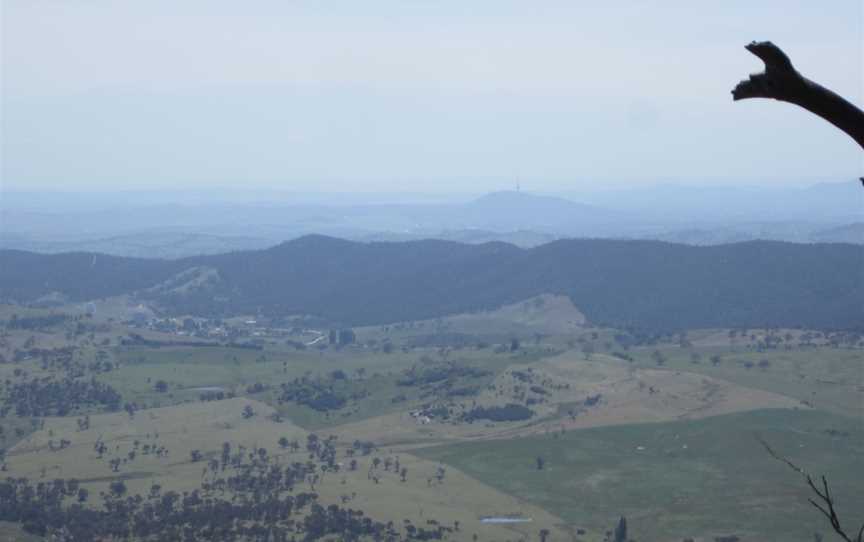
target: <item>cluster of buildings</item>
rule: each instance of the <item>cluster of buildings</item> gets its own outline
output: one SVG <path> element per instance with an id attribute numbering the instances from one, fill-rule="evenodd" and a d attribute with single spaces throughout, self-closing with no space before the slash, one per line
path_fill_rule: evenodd
<path id="1" fill-rule="evenodd" d="M 128 322 L 133 327 L 175 335 L 205 339 L 234 342 L 242 338 L 284 338 L 301 336 L 307 346 L 329 339 L 327 335 L 316 330 L 294 327 L 271 327 L 252 318 L 224 320 L 195 317 L 158 317 L 145 308 L 140 310 L 134 310 Z"/>

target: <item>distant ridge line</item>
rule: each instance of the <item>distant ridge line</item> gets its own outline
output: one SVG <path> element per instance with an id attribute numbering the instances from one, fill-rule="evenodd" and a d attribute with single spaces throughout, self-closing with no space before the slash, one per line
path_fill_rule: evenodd
<path id="1" fill-rule="evenodd" d="M 74 302 L 119 295 L 133 295 L 170 313 L 221 316 L 261 311 L 272 316 L 306 314 L 349 325 L 368 325 L 429 318 L 470 311 L 494 308 L 544 293 L 568 295 L 590 321 L 617 326 L 667 330 L 694 327 L 799 327 L 845 329 L 864 329 L 864 296 L 859 278 L 864 270 L 864 247 L 850 244 L 800 244 L 777 241 L 750 241 L 725 245 L 697 246 L 647 240 L 560 239 L 529 249 L 501 242 L 470 244 L 441 240 L 356 242 L 323 235 L 308 235 L 265 249 L 165 260 L 99 255 L 94 265 L 91 253 L 40 254 L 11 250 L 0 251 L 0 299 L 28 304 L 52 293 Z M 144 292 L 191 268 L 215 270 L 190 287 Z"/>

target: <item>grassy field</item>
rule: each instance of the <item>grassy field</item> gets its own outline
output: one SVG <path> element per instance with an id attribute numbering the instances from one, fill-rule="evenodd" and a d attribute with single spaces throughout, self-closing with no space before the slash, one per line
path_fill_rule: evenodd
<path id="1" fill-rule="evenodd" d="M 393 446 L 412 446 L 426 443 L 497 439 L 550 434 L 590 427 L 695 419 L 749 410 L 771 408 L 808 408 L 796 400 L 779 394 L 749 388 L 695 373 L 635 366 L 616 358 L 598 354 L 586 361 L 580 353 L 567 352 L 543 360 L 526 364 L 511 358 L 514 362 L 499 371 L 489 385 L 480 389 L 473 396 L 453 400 L 452 410 L 469 409 L 475 404 L 487 407 L 518 403 L 530 398 L 534 417 L 511 422 L 480 420 L 470 424 L 455 419 L 436 419 L 429 423 L 420 423 L 403 410 L 365 419 L 350 420 L 331 430 L 345 437 L 352 435 Z M 586 407 L 586 401 L 592 397 L 597 401 Z"/>
<path id="2" fill-rule="evenodd" d="M 81 373 L 72 378 L 102 380 L 139 408 L 132 418 L 126 412 L 104 413 L 104 406 L 86 405 L 65 418 L 47 417 L 43 426 L 13 415 L 1 420 L 5 431 L 0 446 L 8 449 L 8 475 L 40 480 L 75 476 L 95 494 L 122 478 L 133 492 L 146 491 L 153 482 L 177 491 L 194 491 L 203 481 L 202 464 L 191 460 L 190 453 L 198 449 L 208 460 L 227 442 L 253 449 L 263 445 L 282 462 L 308 460 L 305 450 L 288 453 L 276 443 L 280 435 L 303 441 L 309 431 L 338 437 L 339 459 L 345 465 L 349 443 L 359 440 L 376 443 L 375 457 L 400 457 L 409 474 L 405 483 L 390 471 L 375 482 L 368 474 L 372 456 L 362 456 L 358 470 L 329 473 L 315 489 L 323 502 L 358 508 L 378 520 L 461 523 L 451 540 L 537 540 L 540 528 L 550 528 L 552 540 L 600 541 L 621 515 L 627 516 L 633 537 L 640 542 L 694 540 L 712 542 L 716 535 L 738 535 L 743 542 L 757 540 L 808 541 L 827 527 L 806 503 L 807 493 L 799 477 L 766 454 L 754 437 L 758 433 L 803 467 L 828 471 L 843 515 L 864 522 L 864 494 L 860 490 L 864 468 L 864 351 L 825 346 L 784 348 L 798 343 L 799 331 L 779 349 L 756 351 L 753 338 L 730 342 L 728 330 L 691 331 L 683 348 L 674 336 L 655 346 L 634 346 L 624 351 L 617 330 L 590 327 L 567 299 L 544 296 L 495 311 L 356 330 L 358 343 L 345 347 L 296 349 L 278 340 L 262 339 L 263 350 L 225 346 L 121 346 L 118 342 L 132 330 L 117 322 L 103 322 L 92 334 L 69 335 L 70 323 L 36 332 L 13 330 L 2 335 L 7 360 L 33 336 L 39 348 L 73 345 Z M 280 402 L 281 387 L 299 380 L 318 384 L 349 398 L 345 406 L 324 412 L 295 402 Z M 22 383 L 34 378 L 62 378 L 63 371 L 43 364 L 39 354 L 0 366 L 0 379 Z M 504 406 L 512 403 L 529 405 L 535 415 L 520 421 L 466 421 L 458 415 L 476 407 Z M 411 367 L 415 377 L 428 369 L 473 368 L 479 372 L 401 386 Z M 480 516 L 509 514 L 532 517 L 533 523 L 506 527 L 480 524 Z M 454 414 L 420 422 L 411 410 L 443 405 Z M 214 387 L 237 396 L 231 400 L 200 402 L 201 389 Z M 186 339 L 182 336 L 143 330 L 147 338 L 165 342 Z M 98 358 L 118 363 L 109 371 L 92 371 L 87 365 Z M 0 540 L 16 540 L 16 527 L 0 524 Z M 445 483 L 429 482 L 441 463 L 448 465 Z M 75 418 L 90 413 L 91 429 L 80 429 Z M 144 453 L 144 446 L 164 446 L 168 455 Z M 93 448 L 98 440 L 109 446 L 101 459 Z M 256 411 L 252 418 L 241 415 L 246 404 Z M 109 461 L 127 458 L 115 472 Z M 167 382 L 166 392 L 155 389 L 159 380 Z M 0 306 L 0 320 L 13 309 Z M 545 468 L 538 471 L 536 457 L 543 457 Z M 57 450 L 61 438 L 71 444 Z"/>
<path id="3" fill-rule="evenodd" d="M 253 450 L 263 447 L 282 464 L 308 460 L 306 451 L 291 452 L 280 448 L 277 441 L 280 436 L 305 442 L 307 432 L 288 422 L 275 423 L 266 416 L 271 410 L 261 403 L 237 398 L 229 400 L 187 404 L 141 411 L 131 418 L 125 413 L 93 415 L 90 429 L 80 430 L 72 418 L 47 418 L 44 428 L 31 435 L 11 450 L 8 460 L 8 475 L 36 480 L 75 477 L 95 496 L 113 481 L 123 480 L 131 493 L 146 493 L 153 483 L 177 491 L 195 490 L 206 476 L 201 472 L 207 461 L 191 461 L 191 450 L 199 450 L 205 459 L 217 456 L 223 442 Z M 361 509 L 376 520 L 400 522 L 407 518 L 420 526 L 432 519 L 448 525 L 458 522 L 460 530 L 448 539 L 458 541 L 478 539 L 489 541 L 515 541 L 533 537 L 540 528 L 548 528 L 561 541 L 570 530 L 560 519 L 532 504 L 483 484 L 455 469 L 449 469 L 442 482 L 427 482 L 437 471 L 439 463 L 407 454 L 380 450 L 369 456 L 358 456 L 358 469 L 326 474 L 314 488 L 323 504 L 340 503 Z M 399 457 L 408 474 L 404 483 L 394 471 L 377 470 L 378 482 L 368 476 L 373 457 Z M 533 519 L 530 524 L 509 526 L 484 525 L 480 521 L 481 515 L 516 514 Z M 168 454 L 160 457 L 142 453 L 145 445 L 164 446 Z M 111 458 L 127 458 L 130 451 L 137 451 L 135 458 L 122 464 L 116 472 L 109 465 Z M 65 437 L 72 444 L 61 450 L 49 448 L 49 441 L 57 442 Z M 105 456 L 100 458 L 93 447 L 98 440 L 107 445 Z M 245 419 L 241 413 L 246 405 L 251 405 L 257 414 Z M 15 533 L 14 527 L 0 525 L 0 541 L 4 532 Z M 339 460 L 348 463 L 344 455 Z"/>
<path id="4" fill-rule="evenodd" d="M 167 474 L 170 467 L 190 462 L 190 453 L 194 448 L 205 454 L 218 452 L 223 442 L 242 442 L 249 446 L 261 446 L 275 448 L 279 437 L 303 439 L 307 432 L 288 422 L 275 423 L 267 417 L 273 410 L 265 404 L 240 398 L 229 400 L 193 403 L 140 411 L 131 417 L 126 412 L 92 415 L 90 429 L 80 430 L 74 417 L 46 418 L 44 427 L 20 442 L 8 452 L 8 466 L 11 472 L 33 478 L 39 478 L 43 476 L 86 479 L 110 478 L 133 473 L 145 473 L 157 477 Z M 108 464 L 112 458 L 127 458 L 129 451 L 136 451 L 135 459 L 126 464 L 115 473 Z M 163 456 L 142 453 L 144 445 L 165 447 L 168 453 Z M 108 447 L 103 457 L 99 458 L 93 446 L 98 440 Z M 63 450 L 51 449 L 49 441 L 56 445 L 64 437 L 71 444 Z M 255 415 L 248 419 L 241 415 L 246 404 L 253 408 Z"/>
<path id="5" fill-rule="evenodd" d="M 857 349 L 821 348 L 808 348 L 788 351 L 784 350 L 770 350 L 762 352 L 715 347 L 690 349 L 668 348 L 659 348 L 666 360 L 665 368 L 682 370 L 708 375 L 753 388 L 784 394 L 810 403 L 813 407 L 849 416 L 864 416 L 864 351 Z M 638 367 L 657 367 L 652 355 L 655 349 L 639 349 L 632 352 Z M 716 354 L 722 360 L 715 366 L 709 359 Z M 699 363 L 694 363 L 691 355 L 695 352 L 701 356 Z"/>
<path id="6" fill-rule="evenodd" d="M 357 329 L 358 336 L 362 341 L 371 339 L 404 341 L 422 337 L 431 337 L 453 333 L 473 337 L 475 341 L 508 342 L 512 337 L 533 338 L 538 334 L 542 336 L 561 336 L 580 332 L 587 325 L 585 317 L 566 296 L 555 296 L 546 294 L 493 310 L 454 315 L 431 320 L 427 320 L 384 326 L 370 326 Z"/>
<path id="7" fill-rule="evenodd" d="M 864 427 L 859 420 L 813 411 L 765 410 L 693 421 L 597 428 L 572 431 L 558 438 L 544 437 L 465 443 L 423 449 L 413 452 L 423 457 L 452 465 L 483 482 L 545 508 L 573 524 L 598 529 L 611 526 L 619 515 L 627 516 L 633 537 L 642 542 L 678 540 L 688 536 L 711 540 L 713 536 L 734 534 L 745 540 L 812 541 L 814 532 L 827 533 L 828 525 L 807 502 L 808 493 L 800 476 L 770 457 L 755 439 L 760 434 L 776 449 L 807 469 L 828 475 L 837 499 L 839 512 L 851 523 L 863 521 L 864 495 L 861 489 L 864 466 Z M 535 459 L 542 456 L 546 467 L 538 472 Z M 849 436 L 832 436 L 829 431 L 848 432 Z"/>
<path id="8" fill-rule="evenodd" d="M 247 387 L 259 382 L 272 388 L 254 395 L 255 399 L 268 403 L 298 424 L 308 429 L 320 429 L 409 409 L 419 401 L 419 391 L 415 388 L 397 386 L 396 382 L 409 367 L 427 365 L 429 359 L 439 363 L 446 361 L 495 372 L 507 367 L 515 360 L 529 362 L 543 359 L 542 353 L 527 350 L 517 355 L 508 353 L 496 354 L 490 349 L 465 349 L 444 358 L 433 349 L 406 353 L 398 350 L 388 354 L 355 349 L 321 352 L 315 350 L 299 351 L 284 349 L 253 350 L 221 347 L 165 347 L 159 348 L 133 348 L 118 350 L 116 357 L 121 363 L 120 369 L 100 375 L 99 379 L 113 386 L 128 400 L 144 404 L 165 406 L 199 399 L 199 387 L 217 387 L 245 396 Z M 344 409 L 328 413 L 295 404 L 278 405 L 279 383 L 305 376 L 312 378 L 326 377 L 338 369 L 349 377 L 343 384 L 349 391 L 362 392 L 366 396 L 351 403 Z M 168 392 L 160 393 L 153 389 L 158 379 L 168 383 Z M 405 402 L 392 402 L 393 397 L 405 395 Z M 492 377 L 473 384 L 485 385 Z"/>

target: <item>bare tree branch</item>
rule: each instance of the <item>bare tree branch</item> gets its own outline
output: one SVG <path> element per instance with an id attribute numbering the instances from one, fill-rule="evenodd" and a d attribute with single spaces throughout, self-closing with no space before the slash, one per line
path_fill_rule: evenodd
<path id="1" fill-rule="evenodd" d="M 864 149 L 864 111 L 830 90 L 802 76 L 794 67 L 788 56 L 778 47 L 769 41 L 759 42 L 753 41 L 745 48 L 765 63 L 765 71 L 750 75 L 749 79 L 741 81 L 732 91 L 733 99 L 737 100 L 753 98 L 769 98 L 798 105 L 821 117 L 845 132 Z"/>
<path id="2" fill-rule="evenodd" d="M 764 439 L 757 435 L 756 438 L 773 458 L 783 463 L 793 470 L 797 473 L 803 476 L 806 482 L 811 489 L 818 497 L 818 501 L 811 498 L 807 500 L 827 518 L 836 534 L 847 542 L 864 542 L 864 523 L 860 528 L 856 537 L 853 539 L 842 529 L 839 518 L 835 510 L 833 497 L 831 496 L 828 483 L 825 476 L 821 477 L 822 489 L 819 488 L 810 474 L 787 458 L 776 453 Z"/>

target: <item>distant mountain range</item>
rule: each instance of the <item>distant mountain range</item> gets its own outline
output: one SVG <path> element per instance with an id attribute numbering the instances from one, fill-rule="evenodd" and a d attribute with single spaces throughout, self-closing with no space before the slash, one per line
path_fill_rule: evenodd
<path id="1" fill-rule="evenodd" d="M 719 183 L 707 184 L 667 184 L 631 187 L 626 189 L 613 189 L 567 194 L 588 204 L 638 215 L 646 220 L 676 221 L 680 222 L 751 223 L 800 222 L 807 223 L 849 223 L 861 220 L 864 215 L 864 190 L 856 179 L 843 182 L 824 182 L 800 187 L 777 184 L 740 185 Z"/>
<path id="2" fill-rule="evenodd" d="M 377 324 L 422 319 L 497 307 L 544 293 L 568 295 L 590 321 L 622 327 L 664 330 L 698 327 L 781 327 L 864 328 L 864 291 L 861 284 L 864 247 L 847 244 L 797 244 L 774 242 L 751 242 L 703 248 L 656 241 L 559 240 L 526 250 L 500 242 L 472 245 L 435 240 L 394 243 L 361 243 L 317 235 L 307 236 L 266 249 L 169 260 L 125 258 L 91 253 L 45 255 L 13 250 L 0 251 L 0 298 L 21 303 L 35 302 L 47 296 L 77 302 L 129 293 L 170 313 L 220 316 L 240 314 L 309 315 L 349 325 Z"/>
<path id="3" fill-rule="evenodd" d="M 864 243 L 864 222 L 857 222 L 855 223 L 839 226 L 819 231 L 811 235 L 811 239 L 817 242 L 842 242 L 860 244 Z"/>
<path id="4" fill-rule="evenodd" d="M 707 245 L 756 240 L 864 243 L 860 219 L 864 214 L 864 190 L 851 183 L 834 183 L 803 189 L 770 189 L 658 187 L 595 194 L 592 206 L 563 198 L 515 192 L 496 192 L 464 203 L 323 205 L 317 204 L 258 203 L 138 204 L 133 201 L 74 207 L 13 197 L 0 208 L 0 247 L 47 253 L 89 251 L 124 256 L 178 258 L 237 250 L 260 249 L 309 234 L 323 234 L 357 241 L 442 239 L 470 243 L 500 241 L 527 248 L 564 238 L 653 239 L 697 245 Z"/>
<path id="5" fill-rule="evenodd" d="M 73 236 L 106 237 L 142 233 L 203 233 L 221 235 L 277 238 L 294 237 L 315 233 L 357 236 L 383 232 L 416 233 L 477 229 L 504 232 L 520 230 L 545 231 L 574 236 L 604 235 L 624 231 L 620 224 L 628 215 L 591 206 L 560 198 L 515 192 L 501 192 L 487 195 L 466 203 L 426 204 L 291 205 L 287 203 L 174 205 L 170 204 L 141 206 L 119 203 L 115 206 L 92 209 L 56 208 L 34 210 L 33 206 L 5 204 L 2 208 L 3 231 L 10 234 L 35 236 L 53 232 L 57 238 Z"/>

